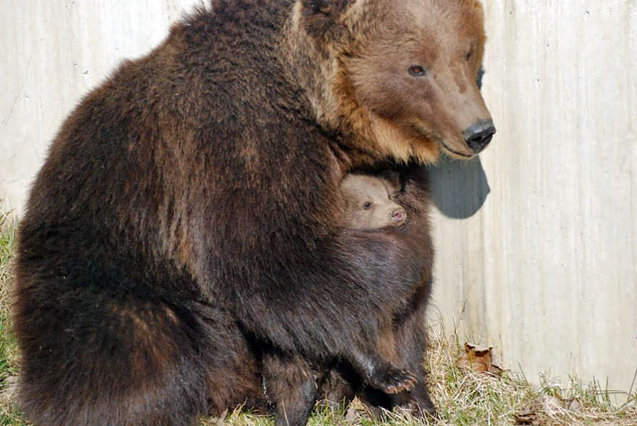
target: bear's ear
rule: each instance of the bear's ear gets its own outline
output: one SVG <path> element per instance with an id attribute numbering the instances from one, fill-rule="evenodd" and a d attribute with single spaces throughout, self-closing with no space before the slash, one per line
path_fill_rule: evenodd
<path id="1" fill-rule="evenodd" d="M 301 12 L 304 19 L 304 27 L 308 34 L 318 39 L 329 39 L 334 40 L 339 38 L 343 34 L 344 26 L 339 24 L 339 19 L 349 6 L 358 0 L 300 0 L 302 5 Z M 325 45 L 325 40 L 318 44 Z"/>
<path id="2" fill-rule="evenodd" d="M 302 0 L 304 15 L 309 15 L 320 14 L 330 16 L 337 16 L 345 10 L 350 4 L 355 2 L 357 0 Z"/>

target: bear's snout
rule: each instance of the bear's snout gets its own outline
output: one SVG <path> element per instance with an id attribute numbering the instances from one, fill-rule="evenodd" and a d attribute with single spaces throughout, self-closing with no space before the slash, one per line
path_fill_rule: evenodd
<path id="1" fill-rule="evenodd" d="M 463 132 L 463 136 L 469 148 L 477 154 L 483 150 L 490 142 L 496 132 L 496 129 L 492 120 L 488 119 L 486 120 L 481 120 L 471 125 Z"/>

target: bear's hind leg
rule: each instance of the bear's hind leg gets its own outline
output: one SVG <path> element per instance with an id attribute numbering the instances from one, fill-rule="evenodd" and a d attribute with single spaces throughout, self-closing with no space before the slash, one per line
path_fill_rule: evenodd
<path id="1" fill-rule="evenodd" d="M 24 286 L 18 291 L 16 309 L 16 331 L 23 355 L 21 376 L 18 394 L 21 407 L 28 418 L 37 424 L 56 425 L 78 424 L 93 425 L 187 425 L 195 423 L 207 409 L 208 388 L 206 366 L 202 361 L 196 340 L 204 337 L 196 318 L 190 317 L 188 311 L 163 302 L 158 298 L 154 300 L 140 299 L 130 295 L 105 294 L 94 287 L 77 287 L 62 294 L 49 291 L 53 286 L 46 287 Z"/>

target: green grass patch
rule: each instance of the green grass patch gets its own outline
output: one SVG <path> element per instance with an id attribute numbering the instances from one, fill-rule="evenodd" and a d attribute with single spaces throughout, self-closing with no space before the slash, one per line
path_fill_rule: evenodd
<path id="1" fill-rule="evenodd" d="M 10 219 L 5 215 L 0 214 L 0 425 L 26 425 L 13 401 L 13 395 L 18 369 L 18 355 L 17 344 L 11 333 L 10 312 L 10 291 L 13 280 L 11 265 L 15 243 L 15 227 Z"/>
<path id="2" fill-rule="evenodd" d="M 505 425 L 518 424 L 541 425 L 637 425 L 637 394 L 635 388 L 630 395 L 617 395 L 597 383 L 585 383 L 574 377 L 566 386 L 547 379 L 541 380 L 542 386 L 533 386 L 525 378 L 505 373 L 501 376 L 468 371 L 455 363 L 463 351 L 462 341 L 456 335 L 448 336 L 439 330 L 430 330 L 430 347 L 426 367 L 429 372 L 431 393 L 439 412 L 439 420 L 431 421 L 417 420 L 404 413 L 388 413 L 382 421 L 369 416 L 360 402 L 354 401 L 348 409 L 335 412 L 325 408 L 318 408 L 308 423 L 312 426 L 327 425 L 357 425 L 364 426 L 387 425 Z M 19 357 L 15 340 L 11 334 L 9 309 L 10 303 L 10 290 L 13 283 L 11 263 L 15 245 L 15 228 L 6 216 L 0 216 L 0 425 L 26 425 L 15 404 L 12 392 L 17 374 Z M 223 419 L 203 419 L 201 424 L 205 426 L 218 424 L 256 426 L 274 425 L 273 418 L 248 414 L 237 410 L 226 415 Z"/>
<path id="3" fill-rule="evenodd" d="M 0 282 L 2 285 L 0 287 L 0 381 L 4 380 L 6 377 L 17 374 L 17 351 L 15 340 L 11 337 L 9 308 L 10 304 L 10 284 L 12 281 L 11 262 L 15 237 L 15 227 L 10 225 L 6 216 L 0 219 Z"/>

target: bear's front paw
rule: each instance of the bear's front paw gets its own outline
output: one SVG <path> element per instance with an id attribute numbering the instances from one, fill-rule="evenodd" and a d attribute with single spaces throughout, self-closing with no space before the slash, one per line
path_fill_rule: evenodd
<path id="1" fill-rule="evenodd" d="M 385 368 L 378 370 L 368 378 L 368 383 L 370 386 L 389 394 L 397 394 L 397 393 L 410 391 L 416 385 L 417 381 L 416 377 L 409 371 L 389 365 Z"/>

